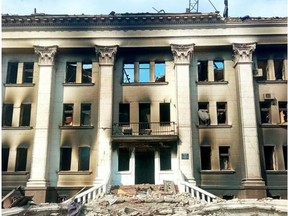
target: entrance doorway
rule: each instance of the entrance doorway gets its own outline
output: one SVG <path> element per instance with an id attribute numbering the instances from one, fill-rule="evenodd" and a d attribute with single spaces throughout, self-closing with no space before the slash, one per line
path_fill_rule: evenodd
<path id="1" fill-rule="evenodd" d="M 135 152 L 135 184 L 142 184 L 146 183 L 153 184 L 155 183 L 154 172 L 155 172 L 154 165 L 154 152 L 153 150 L 145 149 L 136 149 Z"/>

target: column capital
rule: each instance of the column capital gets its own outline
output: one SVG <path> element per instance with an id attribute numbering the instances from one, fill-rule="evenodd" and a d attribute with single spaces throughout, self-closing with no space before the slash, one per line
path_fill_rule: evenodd
<path id="1" fill-rule="evenodd" d="M 58 46 L 54 45 L 56 46 L 34 46 L 34 50 L 35 52 L 38 56 L 38 64 L 41 65 L 50 66 L 54 65 L 54 58 L 56 54 L 58 47 Z"/>
<path id="2" fill-rule="evenodd" d="M 171 49 L 174 59 L 174 63 L 177 64 L 190 64 L 191 57 L 194 50 L 194 45 L 196 44 L 185 44 L 187 45 L 181 44 L 171 44 Z"/>
<path id="3" fill-rule="evenodd" d="M 95 50 L 98 55 L 99 53 L 99 64 L 102 65 L 114 65 L 115 59 L 115 58 L 117 51 L 118 46 L 117 45 L 111 46 L 101 46 L 95 45 Z"/>
<path id="4" fill-rule="evenodd" d="M 241 62 L 251 62 L 252 60 L 252 54 L 256 48 L 256 43 L 233 43 L 233 47 L 235 60 L 236 63 Z"/>

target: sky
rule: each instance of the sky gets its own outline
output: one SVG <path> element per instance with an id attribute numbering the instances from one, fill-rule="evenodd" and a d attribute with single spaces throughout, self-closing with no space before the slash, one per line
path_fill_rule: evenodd
<path id="1" fill-rule="evenodd" d="M 147 13 L 145 12 L 154 13 L 163 10 L 167 13 L 184 13 L 189 6 L 189 0 L 2 0 L 2 14 L 19 15 L 31 15 L 36 7 L 37 13 L 80 15 L 80 14 L 91 15 L 109 14 L 112 10 L 118 13 Z M 287 17 L 287 0 L 228 0 L 229 8 L 229 17 L 242 17 L 248 15 L 251 17 Z M 215 10 L 210 2 L 212 2 L 215 7 L 220 13 L 222 16 L 224 8 L 224 0 L 199 0 L 199 7 L 198 11 L 204 13 L 214 12 Z M 197 0 L 190 0 L 192 7 Z"/>

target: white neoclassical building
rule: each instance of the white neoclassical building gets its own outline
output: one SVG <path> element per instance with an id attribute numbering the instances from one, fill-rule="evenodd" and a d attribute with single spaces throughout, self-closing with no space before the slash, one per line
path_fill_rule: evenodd
<path id="1" fill-rule="evenodd" d="M 24 186 L 26 195 L 33 194 L 35 202 L 56 201 L 60 194 L 74 195 L 81 188 L 109 182 L 113 185 L 162 184 L 164 180 L 178 181 L 182 179 L 220 197 L 259 198 L 268 196 L 276 198 L 287 198 L 287 22 L 286 18 L 223 18 L 217 13 L 149 13 L 98 15 L 49 15 L 36 13 L 28 16 L 2 15 L 2 194 L 4 195 L 17 186 Z"/>

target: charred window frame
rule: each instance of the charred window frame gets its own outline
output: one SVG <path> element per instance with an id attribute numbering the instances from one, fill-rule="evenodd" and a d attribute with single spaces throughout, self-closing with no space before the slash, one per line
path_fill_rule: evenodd
<path id="1" fill-rule="evenodd" d="M 8 165 L 9 157 L 10 149 L 8 148 L 4 148 L 6 147 L 2 148 L 2 171 L 7 171 L 8 169 Z"/>
<path id="2" fill-rule="evenodd" d="M 283 80 L 283 68 L 284 60 L 282 59 L 274 59 L 274 63 L 275 79 L 278 80 Z"/>
<path id="3" fill-rule="evenodd" d="M 211 147 L 209 146 L 201 146 L 201 169 L 204 170 L 211 170 Z"/>
<path id="4" fill-rule="evenodd" d="M 287 123 L 287 102 L 279 102 L 278 104 L 279 110 L 280 121 L 281 125 L 283 123 Z"/>
<path id="5" fill-rule="evenodd" d="M 170 103 L 161 103 L 159 104 L 160 108 L 159 106 L 160 110 L 160 126 L 165 126 L 170 125 Z"/>
<path id="6" fill-rule="evenodd" d="M 34 66 L 34 62 L 24 62 L 23 69 L 23 73 L 22 82 L 25 83 L 33 83 L 33 76 Z"/>
<path id="7" fill-rule="evenodd" d="M 214 81 L 220 82 L 224 81 L 224 61 L 222 60 L 215 60 L 213 61 L 214 71 Z"/>
<path id="8" fill-rule="evenodd" d="M 91 104 L 89 103 L 83 103 L 85 104 L 81 104 L 81 126 L 90 126 L 91 124 Z"/>
<path id="9" fill-rule="evenodd" d="M 27 157 L 27 148 L 17 148 L 16 159 L 15 171 L 26 171 Z"/>
<path id="10" fill-rule="evenodd" d="M 130 157 L 131 153 L 129 149 L 130 148 L 119 148 L 118 151 L 118 171 L 129 171 L 130 161 Z"/>
<path id="11" fill-rule="evenodd" d="M 120 103 L 119 106 L 119 125 L 121 126 L 125 125 L 129 125 L 130 121 L 130 104 L 128 103 Z"/>
<path id="12" fill-rule="evenodd" d="M 230 152 L 230 147 L 226 146 L 220 146 L 219 149 L 219 154 L 220 166 L 220 170 L 229 170 L 231 169 L 230 162 L 230 155 L 229 150 Z"/>
<path id="13" fill-rule="evenodd" d="M 165 62 L 155 62 L 155 72 L 154 74 L 155 82 L 165 82 Z"/>
<path id="14" fill-rule="evenodd" d="M 31 112 L 31 104 L 21 104 L 20 119 L 20 126 L 30 126 Z"/>
<path id="15" fill-rule="evenodd" d="M 209 102 L 199 102 L 198 105 L 198 113 L 199 121 L 199 125 L 209 125 L 210 123 L 209 106 Z"/>
<path id="16" fill-rule="evenodd" d="M 79 159 L 78 170 L 81 171 L 88 171 L 90 166 L 90 147 L 79 147 Z"/>
<path id="17" fill-rule="evenodd" d="M 282 147 L 283 151 L 283 156 L 284 162 L 285 170 L 287 170 L 287 145 L 285 145 Z"/>
<path id="18" fill-rule="evenodd" d="M 7 84 L 16 84 L 17 82 L 18 66 L 18 62 L 8 62 L 7 74 L 6 81 Z"/>
<path id="19" fill-rule="evenodd" d="M 227 124 L 227 103 L 225 102 L 217 102 L 217 123 L 220 124 Z"/>
<path id="20" fill-rule="evenodd" d="M 260 109 L 261 123 L 263 124 L 267 123 L 265 124 L 270 124 L 271 122 L 271 103 L 270 101 L 268 102 L 260 102 Z"/>
<path id="21" fill-rule="evenodd" d="M 262 80 L 266 80 L 267 78 L 267 71 L 268 63 L 267 59 L 258 59 L 257 62 L 257 69 L 261 69 L 262 71 L 263 76 L 261 78 Z"/>
<path id="22" fill-rule="evenodd" d="M 209 81 L 208 80 L 208 62 L 207 60 L 205 61 L 201 60 L 197 62 L 198 70 L 198 81 L 203 82 Z"/>
<path id="23" fill-rule="evenodd" d="M 122 73 L 123 77 L 122 82 L 125 83 L 134 83 L 135 81 L 135 68 L 134 63 L 130 63 L 132 62 L 128 63 L 124 63 L 123 70 L 123 75 Z"/>
<path id="24" fill-rule="evenodd" d="M 275 168 L 275 146 L 264 146 L 264 150 L 265 162 L 266 170 L 275 170 L 276 166 Z"/>
<path id="25" fill-rule="evenodd" d="M 72 126 L 73 124 L 73 106 L 74 108 L 73 104 L 64 104 L 63 107 L 63 126 Z"/>
<path id="26" fill-rule="evenodd" d="M 13 104 L 3 104 L 2 117 L 2 126 L 5 127 L 10 127 L 12 126 L 13 110 Z"/>
<path id="27" fill-rule="evenodd" d="M 139 65 L 139 82 L 141 83 L 146 82 L 150 82 L 151 78 L 150 80 L 150 63 L 144 62 L 140 62 Z"/>
<path id="28" fill-rule="evenodd" d="M 77 66 L 77 62 L 67 62 L 66 65 L 66 78 L 65 82 L 68 83 L 76 83 L 76 78 Z"/>
<path id="29" fill-rule="evenodd" d="M 92 62 L 90 61 L 86 62 L 82 62 L 82 83 L 92 83 Z"/>
<path id="30" fill-rule="evenodd" d="M 171 147 L 167 148 L 160 148 L 160 170 L 163 171 L 172 170 L 172 162 L 171 164 L 172 156 L 172 152 Z"/>
<path id="31" fill-rule="evenodd" d="M 71 168 L 71 160 L 72 152 L 72 148 L 68 147 L 62 147 L 60 150 L 60 171 L 69 171 Z"/>

